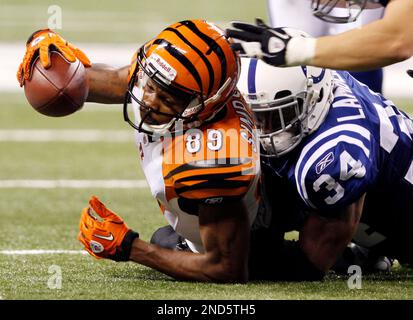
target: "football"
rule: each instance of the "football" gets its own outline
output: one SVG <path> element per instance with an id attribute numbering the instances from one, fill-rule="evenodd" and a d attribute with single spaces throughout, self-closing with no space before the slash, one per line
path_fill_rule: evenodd
<path id="1" fill-rule="evenodd" d="M 30 79 L 25 81 L 24 88 L 26 97 L 31 106 L 41 114 L 53 117 L 60 117 L 69 115 L 81 109 L 88 95 L 88 83 L 85 69 L 82 63 L 78 60 L 72 63 L 65 59 L 65 58 L 59 51 L 53 51 L 50 53 L 51 65 L 47 70 L 42 65 L 38 57 L 34 62 L 32 68 L 32 73 Z"/>

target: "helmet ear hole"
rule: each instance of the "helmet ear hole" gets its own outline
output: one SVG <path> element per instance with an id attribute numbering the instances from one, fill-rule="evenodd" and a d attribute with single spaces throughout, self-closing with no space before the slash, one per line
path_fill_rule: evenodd
<path id="1" fill-rule="evenodd" d="M 293 95 L 291 94 L 293 93 L 289 90 L 283 90 L 276 92 L 276 93 L 274 97 L 274 100 L 279 99 Z"/>
<path id="2" fill-rule="evenodd" d="M 324 88 L 322 87 L 320 91 L 319 96 L 317 102 L 318 103 L 322 101 L 324 96 Z"/>

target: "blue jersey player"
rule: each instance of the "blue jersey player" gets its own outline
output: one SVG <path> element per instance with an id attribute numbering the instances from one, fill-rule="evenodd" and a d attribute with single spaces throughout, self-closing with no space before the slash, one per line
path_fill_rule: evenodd
<path id="1" fill-rule="evenodd" d="M 310 67 L 279 68 L 270 66 L 257 59 L 242 59 L 243 64 L 239 88 L 252 107 L 259 131 L 267 192 L 276 215 L 291 217 L 302 215 L 306 216 L 303 228 L 300 232 L 300 246 L 314 266 L 324 271 L 329 269 L 351 239 L 356 243 L 384 255 L 396 258 L 401 262 L 413 263 L 413 257 L 409 245 L 413 228 L 413 141 L 413 120 L 405 113 L 395 107 L 393 103 L 360 83 L 346 72 Z"/>
<path id="2" fill-rule="evenodd" d="M 258 19 L 255 25 L 242 22 L 234 22 L 231 29 L 227 29 L 227 35 L 237 41 L 232 47 L 249 57 L 257 57 L 274 66 L 292 66 L 309 65 L 333 69 L 356 71 L 360 71 L 384 67 L 410 58 L 413 54 L 413 21 L 411 17 L 413 10 L 413 0 L 332 0 L 290 1 L 291 5 L 295 2 L 302 2 L 301 6 L 312 6 L 314 15 L 326 21 L 337 23 L 344 23 L 355 21 L 362 11 L 380 7 L 384 8 L 384 14 L 382 18 L 346 32 L 331 36 L 323 36 L 315 38 L 306 36 L 284 27 L 271 28 Z"/>

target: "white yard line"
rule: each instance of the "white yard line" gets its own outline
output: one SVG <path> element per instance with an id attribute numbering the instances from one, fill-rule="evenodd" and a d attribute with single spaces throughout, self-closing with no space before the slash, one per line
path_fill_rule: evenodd
<path id="1" fill-rule="evenodd" d="M 0 141 L 29 142 L 47 142 L 52 141 L 75 142 L 94 142 L 98 141 L 113 142 L 131 142 L 134 138 L 134 134 L 132 130 L 91 130 L 87 129 L 67 130 L 49 130 L 43 129 L 39 130 L 33 129 L 14 129 L 12 130 L 0 130 Z"/>
<path id="2" fill-rule="evenodd" d="M 60 250 L 62 249 L 54 250 L 36 249 L 34 250 L 0 250 L 0 254 L 3 255 L 36 255 L 57 254 L 80 254 L 84 255 L 88 253 L 84 250 Z"/>
<path id="3" fill-rule="evenodd" d="M 76 189 L 89 188 L 121 189 L 146 188 L 148 187 L 146 180 L 0 180 L 0 189 L 15 188 L 28 188 L 45 189 L 68 188 Z"/>

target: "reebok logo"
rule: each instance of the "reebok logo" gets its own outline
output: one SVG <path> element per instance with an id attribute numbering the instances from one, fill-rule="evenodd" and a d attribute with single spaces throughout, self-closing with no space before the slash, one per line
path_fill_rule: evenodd
<path id="1" fill-rule="evenodd" d="M 320 160 L 316 165 L 316 173 L 319 174 L 328 166 L 333 162 L 334 162 L 334 156 L 333 152 L 330 152 Z"/>
<path id="2" fill-rule="evenodd" d="M 205 200 L 206 205 L 207 204 L 214 205 L 221 203 L 222 203 L 223 199 L 222 197 L 218 197 L 214 198 L 209 198 Z"/>

